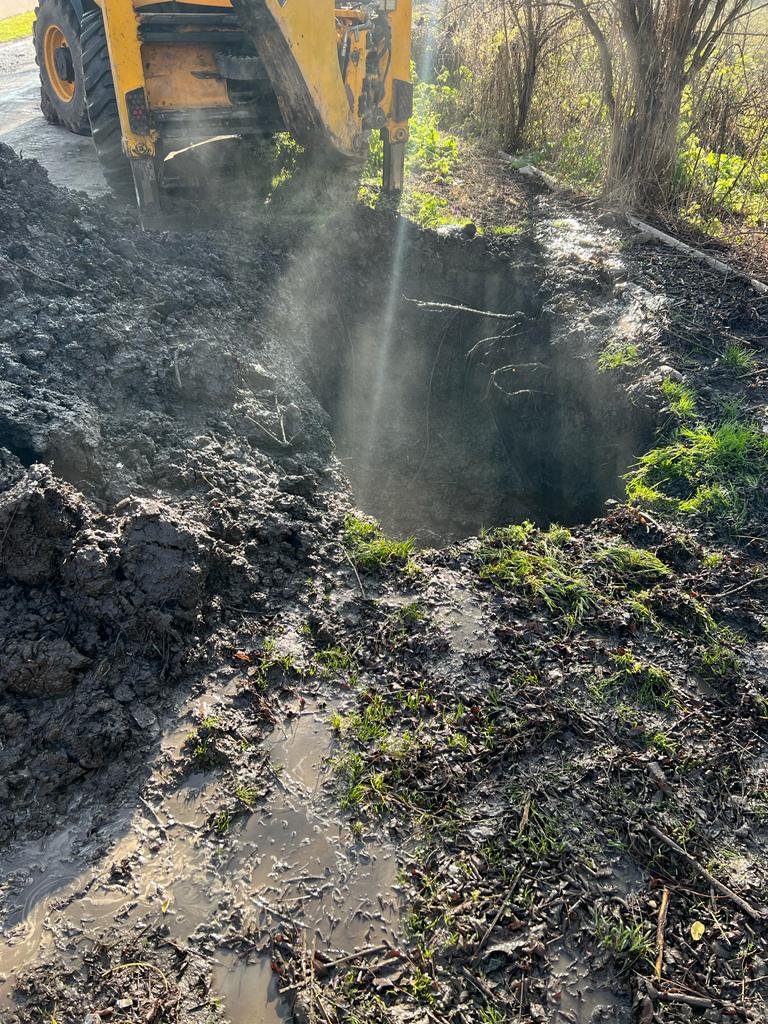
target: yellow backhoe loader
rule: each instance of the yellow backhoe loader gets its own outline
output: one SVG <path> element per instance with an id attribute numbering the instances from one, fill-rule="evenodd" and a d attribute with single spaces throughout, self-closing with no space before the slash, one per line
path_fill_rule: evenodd
<path id="1" fill-rule="evenodd" d="M 90 131 L 108 184 L 115 192 L 147 209 L 160 203 L 165 158 L 170 153 L 221 136 L 263 137 L 288 130 L 300 144 L 350 160 L 364 160 L 372 131 L 380 131 L 384 144 L 383 187 L 390 192 L 402 189 L 405 146 L 413 98 L 410 80 L 411 32 L 411 0 L 316 0 L 40 0 L 33 33 L 41 80 L 41 108 L 46 118 L 82 135 Z"/>

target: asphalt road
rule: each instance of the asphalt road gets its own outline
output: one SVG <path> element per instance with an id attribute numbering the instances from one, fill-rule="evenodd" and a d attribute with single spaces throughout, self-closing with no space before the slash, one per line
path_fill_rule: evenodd
<path id="1" fill-rule="evenodd" d="M 10 146 L 20 155 L 37 159 L 48 171 L 51 181 L 58 185 L 97 194 L 103 193 L 106 189 L 90 137 L 76 136 L 62 128 L 48 125 L 41 114 L 39 104 L 39 80 L 31 37 L 0 45 L 0 141 Z"/>

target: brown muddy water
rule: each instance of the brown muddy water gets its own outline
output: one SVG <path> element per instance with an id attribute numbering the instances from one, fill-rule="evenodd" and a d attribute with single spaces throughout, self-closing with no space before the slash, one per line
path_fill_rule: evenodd
<path id="1" fill-rule="evenodd" d="M 6 859 L 2 935 L 0 939 L 0 1009 L 8 1007 L 15 978 L 56 948 L 70 952 L 76 965 L 81 937 L 94 938 L 118 922 L 124 932 L 145 919 L 165 924 L 170 941 L 186 944 L 196 936 L 216 947 L 213 989 L 232 1024 L 270 1024 L 287 1019 L 288 1009 L 279 998 L 268 955 L 258 954 L 244 959 L 218 935 L 217 922 L 237 907 L 245 929 L 285 923 L 298 925 L 319 948 L 345 951 L 398 938 L 399 910 L 396 852 L 380 841 L 372 853 L 330 814 L 331 808 L 322 788 L 332 743 L 327 711 L 308 706 L 303 714 L 276 727 L 265 748 L 277 781 L 275 796 L 218 837 L 209 825 L 223 804 L 220 781 L 215 772 L 191 774 L 162 800 L 162 809 L 144 800 L 138 810 L 118 812 L 110 826 L 89 839 L 92 815 L 86 813 L 46 839 L 19 847 Z M 174 725 L 161 741 L 160 761 L 177 758 L 194 723 L 192 718 Z"/>

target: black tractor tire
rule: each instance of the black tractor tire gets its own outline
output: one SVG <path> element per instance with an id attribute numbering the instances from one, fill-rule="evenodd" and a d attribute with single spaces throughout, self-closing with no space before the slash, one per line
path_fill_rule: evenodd
<path id="1" fill-rule="evenodd" d="M 33 37 L 36 61 L 39 67 L 41 84 L 41 111 L 49 123 L 63 126 L 75 134 L 88 135 L 90 128 L 86 107 L 80 29 L 76 14 L 69 0 L 41 0 L 35 12 L 36 18 L 33 27 Z M 49 67 L 46 57 L 46 34 L 56 29 L 65 42 L 67 50 L 67 77 L 66 82 L 55 67 Z M 72 85 L 70 97 L 61 96 L 62 88 Z"/>
<path id="2" fill-rule="evenodd" d="M 130 162 L 122 149 L 122 134 L 102 12 L 98 9 L 85 13 L 82 22 L 82 61 L 84 73 L 86 106 L 93 140 L 105 180 L 116 197 L 125 202 L 135 204 L 136 196 Z"/>

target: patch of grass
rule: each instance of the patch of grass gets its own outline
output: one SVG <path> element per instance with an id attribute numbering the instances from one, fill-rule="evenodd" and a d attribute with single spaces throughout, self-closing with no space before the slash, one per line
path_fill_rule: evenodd
<path id="1" fill-rule="evenodd" d="M 403 195 L 400 205 L 400 210 L 403 215 L 413 220 L 423 228 L 432 229 L 456 224 L 457 226 L 462 222 L 457 222 L 456 217 L 450 214 L 448 201 L 444 198 L 431 193 L 417 190 L 412 190 Z"/>
<path id="2" fill-rule="evenodd" d="M 426 618 L 425 613 L 417 601 L 412 601 L 391 613 L 388 617 L 383 633 L 386 643 L 393 647 L 397 647 L 405 643 L 413 633 L 415 627 Z"/>
<path id="3" fill-rule="evenodd" d="M 755 358 L 753 354 L 741 344 L 735 342 L 731 342 L 727 344 L 723 354 L 722 361 L 723 365 L 736 372 L 746 372 L 755 367 Z"/>
<path id="4" fill-rule="evenodd" d="M 421 680 L 417 685 L 416 689 L 399 691 L 399 698 L 402 705 L 410 711 L 414 712 L 426 707 L 432 703 L 432 697 L 428 689 L 428 685 L 425 680 Z"/>
<path id="5" fill-rule="evenodd" d="M 702 561 L 703 568 L 712 569 L 717 568 L 724 562 L 724 555 L 720 552 L 711 552 L 706 554 Z"/>
<path id="6" fill-rule="evenodd" d="M 548 608 L 570 614 L 576 622 L 590 610 L 599 607 L 600 597 L 587 577 L 546 534 L 538 535 L 530 521 L 492 531 L 485 535 L 479 553 L 481 561 L 480 576 L 500 589 L 520 588 L 535 600 L 541 600 Z"/>
<path id="7" fill-rule="evenodd" d="M 629 963 L 642 958 L 650 960 L 654 949 L 653 933 L 649 924 L 634 918 L 628 918 L 622 913 L 608 914 L 597 908 L 594 920 L 594 933 L 598 945 L 619 959 Z"/>
<path id="8" fill-rule="evenodd" d="M 361 744 L 366 746 L 387 736 L 388 731 L 386 723 L 392 714 L 392 709 L 380 694 L 372 693 L 369 697 L 368 703 L 362 712 L 355 712 L 347 716 L 333 715 L 331 722 L 332 728 L 338 733 L 344 735 L 351 735 Z"/>
<path id="9" fill-rule="evenodd" d="M 633 344 L 610 345 L 600 353 L 597 363 L 599 372 L 607 372 L 636 366 L 640 361 L 640 353 L 637 345 Z"/>
<path id="10" fill-rule="evenodd" d="M 481 1024 L 507 1024 L 508 1019 L 507 1015 L 490 1005 L 480 1010 L 480 1020 Z"/>
<path id="11" fill-rule="evenodd" d="M 353 654 L 340 644 L 319 650 L 315 655 L 315 660 L 321 667 L 323 675 L 341 674 L 350 670 L 354 663 L 354 659 Z"/>
<path id="12" fill-rule="evenodd" d="M 532 522 L 526 520 L 519 524 L 513 524 L 496 528 L 491 531 L 484 531 L 480 534 L 482 539 L 496 544 L 501 547 L 518 547 L 524 545 L 536 532 L 536 528 Z"/>
<path id="13" fill-rule="evenodd" d="M 261 794 L 261 791 L 256 787 L 243 784 L 238 784 L 235 789 L 235 797 L 249 809 L 253 807 Z"/>
<path id="14" fill-rule="evenodd" d="M 501 236 L 513 236 L 521 234 L 526 230 L 527 225 L 519 224 L 512 224 L 508 225 L 492 226 L 486 230 L 489 234 Z"/>
<path id="15" fill-rule="evenodd" d="M 724 679 L 738 676 L 741 668 L 741 661 L 737 654 L 727 646 L 714 640 L 698 651 L 697 659 L 700 669 L 705 676 L 714 679 Z"/>
<path id="16" fill-rule="evenodd" d="M 696 394 L 690 387 L 680 382 L 667 378 L 662 383 L 662 391 L 667 399 L 667 409 L 679 419 L 689 419 L 695 417 L 697 410 Z"/>
<path id="17" fill-rule="evenodd" d="M 334 763 L 334 768 L 343 781 L 344 787 L 339 800 L 340 806 L 347 810 L 354 810 L 366 807 L 376 813 L 385 813 L 391 800 L 390 783 L 384 771 L 376 772 L 367 767 L 362 756 L 356 753 L 349 753 L 337 759 Z"/>
<path id="18" fill-rule="evenodd" d="M 628 686 L 634 691 L 639 702 L 645 706 L 668 708 L 673 702 L 673 686 L 671 678 L 665 670 L 638 661 L 631 652 L 619 652 L 611 656 L 618 671 L 606 680 L 606 688 L 613 686 L 619 687 Z"/>
<path id="19" fill-rule="evenodd" d="M 546 535 L 549 542 L 558 547 L 561 547 L 571 541 L 572 537 L 570 530 L 557 524 L 551 524 L 548 529 Z"/>
<path id="20" fill-rule="evenodd" d="M 425 614 L 416 600 L 405 605 L 398 611 L 397 616 L 400 622 L 407 624 L 414 624 L 421 621 L 425 618 Z"/>
<path id="21" fill-rule="evenodd" d="M 563 837 L 563 825 L 555 816 L 546 814 L 533 804 L 530 810 L 527 824 L 514 844 L 527 855 L 539 859 L 543 859 L 548 857 L 557 858 L 561 856 L 567 848 L 567 844 Z"/>
<path id="22" fill-rule="evenodd" d="M 207 716 L 201 720 L 199 726 L 188 735 L 185 741 L 184 748 L 190 753 L 192 761 L 198 769 L 207 770 L 224 763 L 227 759 L 218 746 L 218 742 L 222 734 L 222 730 L 219 720 L 213 716 Z"/>
<path id="23" fill-rule="evenodd" d="M 653 553 L 641 548 L 636 548 L 626 545 L 617 545 L 598 551 L 597 560 L 610 566 L 613 572 L 617 576 L 625 583 L 643 586 L 657 582 L 670 574 L 669 568 Z"/>
<path id="24" fill-rule="evenodd" d="M 274 138 L 274 160 L 276 171 L 271 183 L 273 192 L 290 181 L 294 174 L 300 157 L 304 150 L 294 139 L 290 132 L 280 132 Z"/>
<path id="25" fill-rule="evenodd" d="M 221 811 L 215 816 L 213 823 L 213 828 L 216 833 L 220 835 L 223 835 L 227 833 L 232 823 L 233 819 L 231 812 L 227 811 Z"/>
<path id="26" fill-rule="evenodd" d="M 643 734 L 643 740 L 647 746 L 667 755 L 672 755 L 676 752 L 678 744 L 666 733 L 662 731 L 657 731 L 652 733 L 647 732 Z"/>
<path id="27" fill-rule="evenodd" d="M 419 1001 L 430 1005 L 434 1004 L 435 1000 L 434 984 L 430 976 L 418 967 L 415 967 L 410 983 L 412 995 Z"/>
<path id="28" fill-rule="evenodd" d="M 643 590 L 627 597 L 624 604 L 630 616 L 630 620 L 639 626 L 643 626 L 658 632 L 662 628 L 658 620 L 649 605 L 651 591 Z"/>
<path id="29" fill-rule="evenodd" d="M 739 421 L 727 421 L 717 427 L 681 428 L 667 445 L 652 450 L 642 457 L 630 477 L 627 491 L 631 501 L 716 522 L 729 529 L 735 529 L 766 511 L 766 485 L 768 481 L 768 439 L 756 425 Z"/>
<path id="30" fill-rule="evenodd" d="M 448 735 L 447 740 L 448 747 L 464 754 L 469 748 L 469 739 L 463 733 L 454 731 Z"/>
<path id="31" fill-rule="evenodd" d="M 35 13 L 31 11 L 5 18 L 0 20 L 0 43 L 8 42 L 30 36 L 35 18 Z"/>
<path id="32" fill-rule="evenodd" d="M 354 516 L 348 516 L 345 523 L 344 545 L 357 568 L 369 570 L 381 569 L 393 564 L 402 566 L 407 565 L 415 543 L 413 537 L 397 541 L 386 538 L 378 525 Z"/>
<path id="33" fill-rule="evenodd" d="M 256 684 L 260 691 L 264 692 L 268 688 L 270 671 L 277 669 L 284 674 L 293 673 L 298 674 L 298 670 L 290 654 L 277 654 L 277 641 L 272 637 L 267 637 L 264 641 L 256 662 L 256 672 L 254 678 Z"/>

